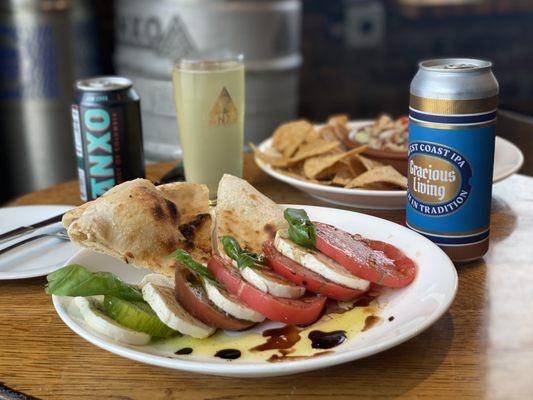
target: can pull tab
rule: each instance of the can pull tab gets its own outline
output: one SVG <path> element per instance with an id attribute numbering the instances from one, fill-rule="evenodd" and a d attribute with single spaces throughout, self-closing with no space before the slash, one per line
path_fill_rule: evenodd
<path id="1" fill-rule="evenodd" d="M 469 69 L 476 68 L 476 65 L 467 63 L 452 63 L 444 66 L 444 69 L 451 69 L 456 70 Z"/>
<path id="2" fill-rule="evenodd" d="M 89 84 L 92 88 L 97 89 L 104 89 L 115 85 L 114 83 L 109 81 L 110 80 L 103 78 L 105 79 L 96 79 L 92 80 Z"/>

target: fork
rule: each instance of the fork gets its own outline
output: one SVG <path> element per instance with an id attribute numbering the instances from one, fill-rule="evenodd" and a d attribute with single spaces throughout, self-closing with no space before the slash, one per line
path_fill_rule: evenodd
<path id="1" fill-rule="evenodd" d="M 63 229 L 53 233 L 48 233 L 36 235 L 23 240 L 16 243 L 0 250 L 0 255 L 5 253 L 18 247 L 37 240 L 47 237 L 51 237 L 56 238 L 67 241 L 70 240 L 65 229 Z"/>

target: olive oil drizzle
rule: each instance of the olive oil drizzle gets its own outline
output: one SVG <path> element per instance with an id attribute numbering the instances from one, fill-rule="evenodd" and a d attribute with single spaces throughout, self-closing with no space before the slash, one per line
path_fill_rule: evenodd
<path id="1" fill-rule="evenodd" d="M 381 319 L 379 316 L 374 315 L 370 315 L 365 318 L 364 326 L 362 330 L 362 332 L 367 331 L 378 323 L 379 323 Z"/>
<path id="2" fill-rule="evenodd" d="M 277 327 L 260 332 L 255 329 L 251 329 L 246 332 L 238 333 L 219 331 L 209 338 L 203 339 L 196 339 L 185 335 L 161 341 L 155 345 L 162 351 L 179 355 L 188 354 L 196 359 L 204 359 L 212 357 L 222 358 L 227 360 L 280 362 L 320 356 L 331 353 L 338 347 L 361 332 L 369 330 L 382 320 L 379 315 L 379 306 L 374 300 L 374 296 L 367 295 L 351 303 L 331 303 L 326 312 L 318 321 L 308 327 L 300 327 L 292 325 Z M 191 348 L 190 353 L 181 353 L 181 351 L 188 352 Z"/>

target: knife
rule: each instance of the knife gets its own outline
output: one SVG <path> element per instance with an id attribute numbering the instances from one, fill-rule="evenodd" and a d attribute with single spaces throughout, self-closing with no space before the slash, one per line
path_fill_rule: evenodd
<path id="1" fill-rule="evenodd" d="M 39 228 L 55 223 L 62 221 L 63 214 L 60 214 L 39 222 L 29 225 L 19 227 L 7 232 L 0 235 L 0 243 L 4 242 L 7 240 L 20 235 L 31 232 Z"/>

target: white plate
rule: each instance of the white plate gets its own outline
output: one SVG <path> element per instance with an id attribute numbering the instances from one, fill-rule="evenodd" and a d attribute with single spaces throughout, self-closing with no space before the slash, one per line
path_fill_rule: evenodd
<path id="1" fill-rule="evenodd" d="M 163 367 L 207 374 L 241 377 L 260 377 L 286 375 L 323 368 L 358 359 L 383 351 L 399 344 L 422 332 L 437 320 L 449 307 L 455 296 L 457 288 L 457 274 L 454 266 L 447 256 L 433 243 L 420 235 L 400 225 L 374 217 L 349 211 L 322 207 L 302 206 L 293 206 L 306 209 L 311 219 L 330 223 L 350 232 L 358 232 L 370 238 L 386 241 L 397 246 L 416 262 L 419 272 L 412 284 L 405 288 L 388 291 L 379 298 L 383 308 L 381 312 L 382 321 L 371 329 L 361 333 L 337 347 L 333 353 L 317 357 L 291 361 L 272 363 L 265 361 L 227 361 L 212 357 L 177 356 L 173 354 L 174 349 L 164 351 L 152 345 L 140 346 L 127 346 L 116 343 L 89 330 L 68 306 L 72 298 L 53 296 L 53 302 L 57 312 L 62 319 L 74 332 L 95 345 L 118 355 L 138 361 Z M 94 271 L 101 270 L 113 272 L 126 281 L 132 283 L 138 283 L 145 272 L 134 268 L 110 257 L 84 249 L 74 256 L 68 263 L 78 263 Z M 388 316 L 394 316 L 393 322 L 388 321 Z"/>
<path id="2" fill-rule="evenodd" d="M 322 185 L 301 180 L 284 174 L 276 170 L 266 163 L 255 157 L 256 164 L 266 173 L 276 179 L 285 182 L 310 195 L 326 202 L 349 207 L 372 209 L 404 209 L 406 202 L 406 190 L 401 190 L 394 191 L 361 189 L 355 188 L 351 189 Z M 524 161 L 524 157 L 520 149 L 510 142 L 500 137 L 496 137 L 495 148 L 494 176 L 493 181 L 498 182 L 508 177 L 520 169 Z M 373 120 L 351 121 L 349 126 L 353 128 L 371 123 Z M 264 140 L 258 148 L 263 151 L 271 149 L 271 138 Z"/>
<path id="3" fill-rule="evenodd" d="M 80 249 L 69 242 L 64 241 L 54 238 L 43 238 L 12 250 L 0 256 L 0 280 L 31 278 L 45 275 L 60 267 Z M 62 213 L 72 208 L 72 206 L 60 205 L 42 205 L 38 206 L 27 206 L 0 208 L 0 234 L 21 226 L 38 222 Z M 60 222 L 39 229 L 26 235 L 19 236 L 11 240 L 0 244 L 1 249 L 28 237 L 43 233 L 58 231 L 61 226 Z"/>
<path id="4" fill-rule="evenodd" d="M 497 135 L 495 145 L 495 155 L 493 175 L 493 183 L 499 182 L 507 178 L 520 170 L 524 162 L 524 156 L 520 149 L 513 143 Z"/>

